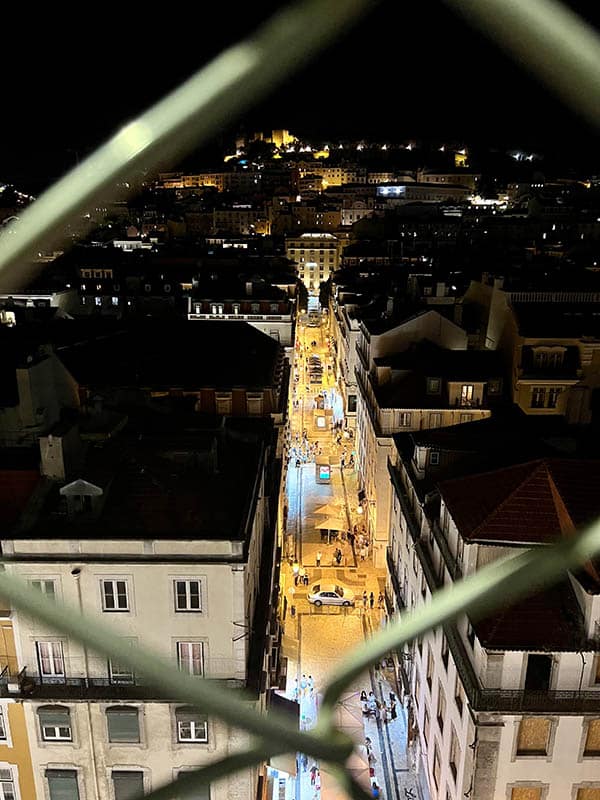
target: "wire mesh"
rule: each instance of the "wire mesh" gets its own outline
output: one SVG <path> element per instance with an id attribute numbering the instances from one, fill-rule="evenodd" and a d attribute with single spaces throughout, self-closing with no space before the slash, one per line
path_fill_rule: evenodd
<path id="1" fill-rule="evenodd" d="M 431 603 L 392 623 L 350 654 L 326 689 L 319 719 L 310 733 L 291 730 L 287 719 L 273 712 L 259 716 L 241 698 L 208 682 L 173 671 L 170 665 L 142 647 L 132 649 L 118 640 L 109 628 L 63 605 L 45 603 L 40 595 L 11 574 L 0 574 L 0 590 L 17 609 L 141 674 L 163 696 L 196 706 L 255 737 L 256 746 L 180 777 L 175 783 L 152 792 L 146 800 L 165 800 L 282 752 L 303 752 L 329 764 L 350 797 L 365 800 L 366 795 L 344 767 L 354 743 L 333 725 L 333 710 L 342 692 L 370 665 L 426 632 L 467 612 L 476 620 L 502 602 L 516 600 L 559 579 L 566 572 L 600 553 L 600 522 L 571 538 L 545 550 L 493 563 L 468 578 L 436 593 Z M 23 267 L 30 255 L 61 240 L 64 226 L 98 199 L 110 197 L 117 183 L 141 166 L 152 169 L 208 139 L 226 119 L 239 115 L 374 5 L 366 0 L 310 0 L 281 11 L 251 39 L 227 51 L 134 122 L 128 125 L 80 166 L 56 184 L 26 211 L 14 232 L 0 239 L 0 289 L 8 291 L 32 279 L 36 266 Z M 472 23 L 479 25 L 539 76 L 571 106 L 596 125 L 600 122 L 600 43 L 598 36 L 559 3 L 541 0 L 445 0 Z"/>

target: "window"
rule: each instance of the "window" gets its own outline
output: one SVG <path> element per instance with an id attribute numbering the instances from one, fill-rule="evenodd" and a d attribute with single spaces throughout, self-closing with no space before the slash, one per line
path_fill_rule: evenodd
<path id="1" fill-rule="evenodd" d="M 181 707 L 176 709 L 177 737 L 177 742 L 208 742 L 208 717 L 191 707 Z"/>
<path id="2" fill-rule="evenodd" d="M 185 800 L 210 800 L 210 785 L 207 785 L 199 787 L 194 786 L 194 789 L 190 789 L 185 795 Z M 192 768 L 187 769 L 178 770 L 177 777 L 179 778 L 183 776 L 186 772 L 191 770 Z"/>
<path id="3" fill-rule="evenodd" d="M 461 389 L 460 402 L 461 406 L 469 406 L 473 403 L 474 385 L 462 385 Z"/>
<path id="4" fill-rule="evenodd" d="M 466 413 L 461 413 L 460 416 L 460 422 L 461 424 L 470 422 L 472 418 L 470 414 Z"/>
<path id="5" fill-rule="evenodd" d="M 425 601 L 426 598 L 427 592 L 427 587 L 426 580 L 424 574 L 421 577 L 421 589 L 420 589 L 422 597 Z"/>
<path id="6" fill-rule="evenodd" d="M 82 291 L 86 291 L 86 284 L 84 283 L 82 283 L 81 286 Z"/>
<path id="7" fill-rule="evenodd" d="M 550 388 L 548 391 L 548 401 L 547 408 L 556 408 L 559 396 L 561 392 L 560 388 Z"/>
<path id="8" fill-rule="evenodd" d="M 108 670 L 110 683 L 116 685 L 120 684 L 129 685 L 135 684 L 135 673 L 130 667 L 119 664 L 113 660 L 109 660 L 108 665 Z M 137 639 L 133 638 L 129 639 L 123 639 L 123 643 L 133 647 L 137 644 Z"/>
<path id="9" fill-rule="evenodd" d="M 582 787 L 577 790 L 576 800 L 600 800 L 600 787 Z"/>
<path id="10" fill-rule="evenodd" d="M 139 771 L 121 771 L 113 770 L 111 775 L 113 784 L 114 794 L 115 800 L 136 800 L 144 794 L 144 789 L 143 772 Z"/>
<path id="11" fill-rule="evenodd" d="M 31 580 L 30 583 L 31 587 L 41 592 L 45 595 L 47 599 L 55 600 L 55 580 L 41 579 L 39 580 Z"/>
<path id="12" fill-rule="evenodd" d="M 595 660 L 595 667 L 593 670 L 593 685 L 600 685 L 600 655 L 596 655 Z"/>
<path id="13" fill-rule="evenodd" d="M 458 764 L 460 759 L 460 750 L 457 737 L 453 727 L 451 733 L 451 739 L 449 759 L 449 764 L 452 775 L 455 782 L 457 777 Z"/>
<path id="14" fill-rule="evenodd" d="M 69 708 L 62 706 L 40 706 L 37 711 L 39 720 L 41 734 L 43 741 L 72 741 L 72 734 Z"/>
<path id="15" fill-rule="evenodd" d="M 462 713 L 464 705 L 464 690 L 458 673 L 456 677 L 455 688 L 455 702 L 460 715 L 462 716 Z"/>
<path id="16" fill-rule="evenodd" d="M 112 296 L 111 299 L 112 306 L 118 306 L 119 304 L 119 297 L 117 296 Z"/>
<path id="17" fill-rule="evenodd" d="M 263 399 L 262 394 L 252 394 L 248 393 L 246 397 L 247 413 L 250 415 L 263 415 Z"/>
<path id="18" fill-rule="evenodd" d="M 549 738 L 551 729 L 551 720 L 539 717 L 525 717 L 520 722 L 519 726 L 516 755 L 521 756 L 534 756 L 547 755 Z"/>
<path id="19" fill-rule="evenodd" d="M 420 681 L 418 677 L 415 678 L 414 693 L 414 700 L 416 705 L 418 706 L 420 701 Z"/>
<path id="20" fill-rule="evenodd" d="M 441 383 L 439 378 L 427 378 L 427 393 L 432 394 L 438 394 L 440 391 L 440 387 Z"/>
<path id="21" fill-rule="evenodd" d="M 130 743 L 139 743 L 140 739 L 139 716 L 137 707 L 127 706 L 114 706 L 106 709 L 106 713 L 109 742 Z"/>
<path id="22" fill-rule="evenodd" d="M 444 723 L 446 710 L 446 706 L 445 697 L 440 683 L 438 690 L 437 717 L 439 728 L 441 733 L 443 733 L 444 727 Z"/>
<path id="23" fill-rule="evenodd" d="M 16 796 L 14 781 L 11 769 L 9 767 L 0 769 L 0 800 L 16 800 L 17 794 Z"/>
<path id="24" fill-rule="evenodd" d="M 431 652 L 429 649 L 428 653 L 427 668 L 427 676 L 426 674 L 428 686 L 431 690 L 432 684 L 432 679 L 434 670 L 434 666 L 433 657 Z"/>
<path id="25" fill-rule="evenodd" d="M 99 297 L 95 297 L 94 299 L 96 307 L 97 306 L 101 306 L 102 302 L 102 299 Z"/>
<path id="26" fill-rule="evenodd" d="M 471 646 L 471 648 L 474 648 L 475 638 L 475 632 L 473 627 L 470 621 L 469 620 L 467 627 L 467 638 Z"/>
<path id="27" fill-rule="evenodd" d="M 429 463 L 431 466 L 435 466 L 439 465 L 440 461 L 440 453 L 437 451 L 433 451 L 429 453 Z"/>
<path id="28" fill-rule="evenodd" d="M 488 394 L 496 394 L 500 393 L 501 383 L 500 379 L 490 379 L 487 384 Z"/>
<path id="29" fill-rule="evenodd" d="M 234 303 L 232 306 L 233 314 L 235 315 L 239 315 L 240 311 L 240 304 L 238 303 Z"/>
<path id="30" fill-rule="evenodd" d="M 202 610 L 201 593 L 201 582 L 198 580 L 174 580 L 175 602 L 175 610 L 179 612 L 198 612 Z"/>
<path id="31" fill-rule="evenodd" d="M 65 673 L 62 642 L 58 641 L 48 641 L 44 642 L 37 642 L 36 645 L 39 667 L 40 676 L 44 679 L 51 681 L 54 679 L 64 679 Z"/>
<path id="32" fill-rule="evenodd" d="M 181 670 L 193 675 L 203 675 L 203 642 L 177 642 L 177 651 L 178 665 Z"/>
<path id="33" fill-rule="evenodd" d="M 71 770 L 47 769 L 45 774 L 48 782 L 48 787 L 50 800 L 79 800 L 80 795 L 78 790 L 77 771 Z M 5 793 L 5 800 L 9 800 L 8 799 Z"/>
<path id="34" fill-rule="evenodd" d="M 448 666 L 449 654 L 449 646 L 448 641 L 445 635 L 446 634 L 442 634 L 441 651 L 441 656 L 444 667 L 447 671 Z"/>
<path id="35" fill-rule="evenodd" d="M 349 395 L 348 398 L 348 412 L 351 413 L 355 413 L 357 408 L 357 396 L 355 395 Z"/>
<path id="36" fill-rule="evenodd" d="M 427 707 L 424 712 L 423 731 L 423 737 L 427 745 L 429 737 L 429 716 Z"/>
<path id="37" fill-rule="evenodd" d="M 215 410 L 217 414 L 226 415 L 230 415 L 232 412 L 232 393 L 215 393 Z"/>
<path id="38" fill-rule="evenodd" d="M 409 427 L 411 424 L 411 412 L 399 412 L 399 427 Z"/>
<path id="39" fill-rule="evenodd" d="M 440 788 L 440 782 L 441 766 L 438 748 L 436 743 L 434 747 L 433 773 L 436 788 Z"/>
<path id="40" fill-rule="evenodd" d="M 532 389 L 531 408 L 543 408 L 545 405 L 545 401 L 546 391 L 544 387 L 535 387 Z"/>
<path id="41" fill-rule="evenodd" d="M 440 412 L 431 412 L 429 415 L 429 428 L 436 428 L 441 426 L 441 418 L 442 416 Z"/>
<path id="42" fill-rule="evenodd" d="M 600 757 L 600 719 L 591 719 L 588 723 L 587 732 L 583 755 L 587 757 Z"/>
<path id="43" fill-rule="evenodd" d="M 511 800 L 542 800 L 541 787 L 522 786 L 512 787 Z"/>
<path id="44" fill-rule="evenodd" d="M 127 584 L 127 580 L 101 580 L 102 587 L 103 607 L 103 611 L 129 611 Z"/>
<path id="45" fill-rule="evenodd" d="M 4 716 L 4 711 L 2 707 L 0 707 L 0 741 L 7 741 L 7 733 Z"/>

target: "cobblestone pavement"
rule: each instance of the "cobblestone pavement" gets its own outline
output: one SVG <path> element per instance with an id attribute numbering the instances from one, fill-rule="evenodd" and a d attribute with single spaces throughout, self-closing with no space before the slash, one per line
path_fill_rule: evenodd
<path id="1" fill-rule="evenodd" d="M 374 604 L 363 607 L 362 591 L 378 596 L 385 586 L 385 571 L 374 567 L 370 557 L 360 560 L 346 539 L 328 540 L 328 534 L 316 527 L 327 517 L 318 510 L 325 505 L 336 513 L 327 516 L 338 517 L 345 532 L 361 521 L 348 501 L 357 498 L 357 476 L 353 469 L 340 469 L 340 457 L 345 447 L 347 461 L 353 447 L 353 439 L 343 439 L 338 446 L 331 431 L 317 431 L 313 423 L 315 398 L 313 386 L 307 393 L 302 375 L 292 399 L 299 401 L 291 414 L 291 446 L 299 448 L 303 430 L 308 431 L 309 442 L 316 442 L 332 463 L 330 484 L 317 483 L 314 460 L 306 460 L 296 467 L 294 455 L 289 463 L 287 483 L 287 536 L 284 553 L 290 557 L 282 565 L 281 585 L 287 601 L 287 611 L 284 623 L 283 653 L 288 659 L 288 680 L 285 695 L 299 698 L 301 725 L 312 726 L 316 718 L 322 688 L 345 655 L 386 621 L 385 611 Z M 380 788 L 380 797 L 386 800 L 424 800 L 415 778 L 407 748 L 407 722 L 394 669 L 381 668 L 367 673 L 344 693 L 337 710 L 337 724 L 355 740 L 357 746 L 349 767 L 359 782 L 370 792 L 373 779 Z M 290 778 L 286 787 L 286 800 L 342 800 L 345 796 L 324 769 L 312 783 L 311 770 L 313 764 L 309 759 L 304 768 L 300 759 L 297 781 Z M 332 606 L 315 607 L 306 600 L 312 585 L 321 581 L 342 583 L 356 594 L 356 607 L 348 609 Z M 397 697 L 397 718 L 386 723 L 363 715 L 360 699 L 362 689 L 389 703 L 390 691 Z M 309 352 L 319 352 L 326 367 L 329 359 L 324 335 Z M 293 563 L 308 574 L 308 587 L 294 580 Z M 303 345 L 315 332 L 299 326 L 299 342 Z M 373 776 L 369 774 L 366 737 L 371 739 Z M 302 690 L 303 675 L 311 677 L 315 688 Z M 336 547 L 342 549 L 342 561 L 338 566 L 333 559 Z M 297 352 L 302 374 L 307 351 Z M 330 382 L 327 403 L 332 403 Z"/>

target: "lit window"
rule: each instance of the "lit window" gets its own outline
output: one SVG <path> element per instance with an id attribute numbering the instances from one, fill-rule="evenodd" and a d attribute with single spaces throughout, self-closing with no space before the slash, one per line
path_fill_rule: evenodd
<path id="1" fill-rule="evenodd" d="M 232 413 L 232 393 L 215 393 L 215 413 L 222 415 L 228 415 Z"/>
<path id="2" fill-rule="evenodd" d="M 411 423 L 411 412 L 399 412 L 399 427 L 410 427 Z"/>
<path id="3" fill-rule="evenodd" d="M 600 719 L 591 719 L 588 723 L 585 745 L 583 755 L 587 757 L 600 757 Z"/>
<path id="4" fill-rule="evenodd" d="M 533 408 L 543 408 L 545 405 L 546 390 L 545 387 L 535 387 L 532 389 L 531 406 Z"/>
<path id="5" fill-rule="evenodd" d="M 427 392 L 432 394 L 436 394 L 440 392 L 440 388 L 441 382 L 439 378 L 427 378 Z"/>
<path id="6" fill-rule="evenodd" d="M 531 717 L 522 719 L 519 725 L 517 748 L 517 755 L 534 756 L 547 755 L 549 739 L 551 727 L 551 720 L 539 717 Z"/>
<path id="7" fill-rule="evenodd" d="M 119 304 L 119 297 L 117 296 L 112 296 L 111 301 L 113 306 L 118 306 Z"/>
<path id="8" fill-rule="evenodd" d="M 440 461 L 440 456 L 439 452 L 435 451 L 431 451 L 429 455 L 429 462 L 431 466 L 439 465 Z"/>
<path id="9" fill-rule="evenodd" d="M 102 300 L 100 297 L 96 297 L 94 298 L 95 302 L 96 307 L 97 306 L 101 306 L 102 302 Z"/>

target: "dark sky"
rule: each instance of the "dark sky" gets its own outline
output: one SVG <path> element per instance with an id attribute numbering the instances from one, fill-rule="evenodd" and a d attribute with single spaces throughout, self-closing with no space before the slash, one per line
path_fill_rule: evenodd
<path id="1" fill-rule="evenodd" d="M 372 136 L 392 140 L 419 137 L 545 149 L 568 140 L 575 152 L 586 152 L 596 146 L 597 135 L 491 43 L 465 24 L 439 0 L 415 0 L 411 3 L 385 0 L 359 25 L 242 120 L 251 129 L 287 127 L 297 134 L 338 137 Z M 0 137 L 0 180 L 35 180 L 40 186 L 57 176 L 124 123 L 213 57 L 220 50 L 254 29 L 280 3 L 211 3 L 209 16 L 199 13 L 204 7 L 172 2 L 154 10 L 147 4 L 109 2 L 63 11 L 58 4 L 32 14 L 30 5 L 24 3 L 5 12 L 2 42 L 2 121 Z M 589 15 L 591 3 L 573 2 L 568 5 Z M 231 134 L 239 125 L 233 122 L 224 135 Z"/>

